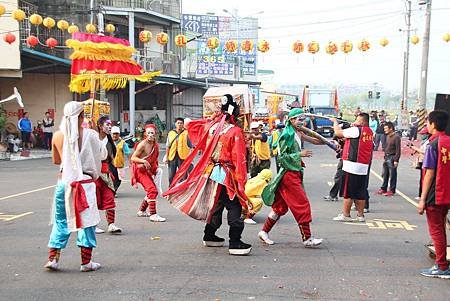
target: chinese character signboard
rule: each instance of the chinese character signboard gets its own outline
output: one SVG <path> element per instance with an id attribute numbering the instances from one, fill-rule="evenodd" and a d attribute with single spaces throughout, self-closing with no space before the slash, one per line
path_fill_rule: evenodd
<path id="1" fill-rule="evenodd" d="M 258 28 L 256 19 L 242 19 L 236 20 L 230 17 L 207 15 L 188 15 L 184 14 L 182 20 L 182 27 L 184 32 L 191 32 L 202 36 L 197 39 L 197 57 L 196 66 L 197 64 L 196 74 L 201 75 L 214 75 L 218 77 L 225 76 L 232 76 L 235 72 L 235 66 L 239 64 L 242 75 L 246 75 L 255 76 L 257 60 L 256 51 L 256 47 L 248 53 L 242 51 L 238 45 L 237 53 L 228 53 L 225 49 L 225 43 L 228 39 L 232 39 L 236 40 L 240 43 L 243 39 L 251 39 L 256 46 Z M 207 46 L 207 39 L 213 36 L 218 37 L 220 41 L 219 47 L 212 52 Z"/>

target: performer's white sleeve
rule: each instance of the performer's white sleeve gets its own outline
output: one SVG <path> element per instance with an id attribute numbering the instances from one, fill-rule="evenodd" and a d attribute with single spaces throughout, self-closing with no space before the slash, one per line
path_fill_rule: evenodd
<path id="1" fill-rule="evenodd" d="M 358 138 L 360 134 L 359 129 L 356 127 L 351 127 L 343 130 L 343 134 L 344 138 Z"/>

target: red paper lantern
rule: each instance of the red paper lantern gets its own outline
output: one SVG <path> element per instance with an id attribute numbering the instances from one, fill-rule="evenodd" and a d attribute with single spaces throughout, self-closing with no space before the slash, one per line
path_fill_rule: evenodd
<path id="1" fill-rule="evenodd" d="M 53 38 L 50 38 L 46 40 L 46 45 L 50 48 L 52 49 L 56 47 L 58 44 L 57 40 Z"/>
<path id="2" fill-rule="evenodd" d="M 164 32 L 161 32 L 156 35 L 156 39 L 157 43 L 164 46 L 165 45 L 168 43 L 168 34 Z"/>
<path id="3" fill-rule="evenodd" d="M 226 52 L 232 53 L 236 52 L 238 44 L 236 40 L 228 40 L 225 44 L 225 49 L 228 51 Z"/>
<path id="4" fill-rule="evenodd" d="M 241 50 L 248 53 L 249 52 L 253 50 L 253 42 L 250 40 L 245 40 L 241 42 Z"/>
<path id="5" fill-rule="evenodd" d="M 7 33 L 3 38 L 5 42 L 8 42 L 6 43 L 11 44 L 15 42 L 16 38 L 16 36 L 15 35 L 11 33 Z"/>
<path id="6" fill-rule="evenodd" d="M 26 41 L 28 46 L 33 47 L 37 46 L 39 43 L 39 39 L 38 41 L 37 37 L 32 35 L 32 36 L 27 37 Z"/>
<path id="7" fill-rule="evenodd" d="M 258 43 L 257 47 L 258 51 L 259 51 L 263 53 L 268 52 L 270 48 L 270 44 L 265 40 L 262 40 Z"/>
<path id="8" fill-rule="evenodd" d="M 294 41 L 292 48 L 293 52 L 298 53 L 300 53 L 304 51 L 304 44 L 300 41 L 296 41 L 295 43 Z"/>

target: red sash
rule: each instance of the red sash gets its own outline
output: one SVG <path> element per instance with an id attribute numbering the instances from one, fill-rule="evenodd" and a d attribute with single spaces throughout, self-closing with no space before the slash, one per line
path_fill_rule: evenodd
<path id="1" fill-rule="evenodd" d="M 89 208 L 84 188 L 83 188 L 82 184 L 93 183 L 94 183 L 94 179 L 86 179 L 88 180 L 75 181 L 70 184 L 73 190 L 74 202 L 75 209 L 76 227 L 81 229 L 82 225 L 81 216 L 80 217 L 81 212 L 88 208 Z"/>

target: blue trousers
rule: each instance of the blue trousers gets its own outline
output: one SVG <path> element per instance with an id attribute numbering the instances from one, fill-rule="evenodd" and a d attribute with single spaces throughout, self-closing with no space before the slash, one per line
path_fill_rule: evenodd
<path id="1" fill-rule="evenodd" d="M 67 222 L 65 206 L 65 201 L 64 197 L 65 193 L 65 184 L 59 181 L 55 189 L 55 213 L 54 222 L 50 236 L 48 247 L 53 248 L 62 249 L 66 247 L 70 234 L 67 226 Z M 95 248 L 97 244 L 95 234 L 95 226 L 84 228 L 79 230 L 77 234 L 77 247 Z"/>

